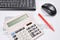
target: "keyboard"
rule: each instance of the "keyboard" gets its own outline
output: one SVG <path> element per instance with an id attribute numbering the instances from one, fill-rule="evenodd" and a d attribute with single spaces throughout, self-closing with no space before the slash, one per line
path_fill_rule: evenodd
<path id="1" fill-rule="evenodd" d="M 35 0 L 0 0 L 0 10 L 36 10 L 36 7 Z"/>

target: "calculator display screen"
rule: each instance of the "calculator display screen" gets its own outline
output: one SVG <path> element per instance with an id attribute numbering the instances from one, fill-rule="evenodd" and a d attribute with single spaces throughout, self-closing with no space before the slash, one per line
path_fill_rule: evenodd
<path id="1" fill-rule="evenodd" d="M 20 22 L 29 17 L 28 16 L 26 13 L 25 15 L 23 15 L 7 23 L 8 27 L 10 27 L 15 24 Z"/>

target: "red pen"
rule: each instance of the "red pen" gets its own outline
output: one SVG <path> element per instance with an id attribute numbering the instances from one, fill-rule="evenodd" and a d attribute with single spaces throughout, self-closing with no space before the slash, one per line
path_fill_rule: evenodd
<path id="1" fill-rule="evenodd" d="M 41 14 L 38 14 L 38 15 L 46 24 L 52 31 L 55 31 L 53 28 L 46 20 Z"/>

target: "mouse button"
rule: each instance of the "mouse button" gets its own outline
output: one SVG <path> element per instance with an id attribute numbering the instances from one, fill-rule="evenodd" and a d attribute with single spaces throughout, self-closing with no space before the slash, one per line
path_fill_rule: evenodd
<path id="1" fill-rule="evenodd" d="M 53 13 L 49 10 L 47 10 L 45 11 L 49 14 Z"/>
<path id="2" fill-rule="evenodd" d="M 50 6 L 49 11 L 50 9 L 51 13 L 55 14 L 56 12 L 56 8 L 54 6 Z"/>
<path id="3" fill-rule="evenodd" d="M 44 8 L 42 9 L 44 10 L 49 14 L 51 14 L 51 10 Z"/>
<path id="4" fill-rule="evenodd" d="M 54 6 L 50 6 L 49 8 L 51 11 L 55 11 L 55 10 Z"/>

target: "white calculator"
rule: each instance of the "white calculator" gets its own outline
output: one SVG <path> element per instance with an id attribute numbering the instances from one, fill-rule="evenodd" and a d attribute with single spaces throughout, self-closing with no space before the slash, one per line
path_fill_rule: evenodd
<path id="1" fill-rule="evenodd" d="M 34 40 L 38 37 L 42 35 L 43 33 L 39 26 L 35 24 L 37 23 L 34 22 L 34 20 L 32 20 L 31 16 L 28 14 L 24 14 L 22 15 L 21 15 L 15 18 L 12 18 L 12 19 L 5 22 L 5 28 L 7 32 L 11 35 L 12 39 L 13 40 Z"/>

